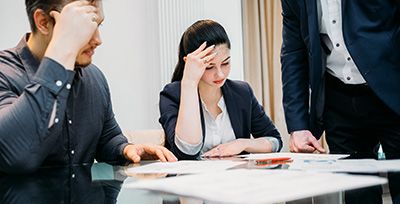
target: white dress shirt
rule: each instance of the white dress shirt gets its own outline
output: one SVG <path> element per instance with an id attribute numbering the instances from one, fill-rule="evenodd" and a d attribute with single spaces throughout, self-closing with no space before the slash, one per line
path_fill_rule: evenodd
<path id="1" fill-rule="evenodd" d="M 317 0 L 318 7 L 319 23 L 320 33 L 325 35 L 322 40 L 331 52 L 327 57 L 327 71 L 332 75 L 336 77 L 342 81 L 347 84 L 361 84 L 366 83 L 360 72 L 355 64 L 351 55 L 347 49 L 344 41 L 342 25 L 342 19 L 341 0 Z"/>
<path id="2" fill-rule="evenodd" d="M 175 143 L 177 146 L 183 153 L 193 155 L 197 153 L 201 148 L 201 155 L 218 145 L 221 144 L 227 143 L 236 139 L 231 123 L 229 115 L 226 106 L 224 98 L 222 96 L 217 105 L 223 111 L 214 119 L 208 110 L 204 102 L 202 100 L 202 106 L 203 112 L 206 131 L 204 142 L 204 146 L 202 141 L 198 144 L 193 145 L 186 142 L 180 139 L 178 135 L 175 136 Z M 271 142 L 272 146 L 272 151 L 275 152 L 279 149 L 279 142 L 277 138 L 271 137 L 262 137 Z"/>

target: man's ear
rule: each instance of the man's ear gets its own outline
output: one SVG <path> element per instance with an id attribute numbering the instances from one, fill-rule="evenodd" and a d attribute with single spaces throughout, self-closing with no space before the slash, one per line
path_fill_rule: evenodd
<path id="1" fill-rule="evenodd" d="M 34 12 L 33 16 L 36 28 L 37 28 L 37 31 L 44 35 L 49 35 L 52 28 L 53 22 L 53 21 L 50 16 L 46 14 L 43 10 L 39 9 L 38 9 Z"/>

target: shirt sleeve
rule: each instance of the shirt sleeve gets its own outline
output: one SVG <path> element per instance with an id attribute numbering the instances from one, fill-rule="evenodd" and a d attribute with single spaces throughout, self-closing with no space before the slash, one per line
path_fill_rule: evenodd
<path id="1" fill-rule="evenodd" d="M 266 140 L 270 142 L 272 146 L 272 150 L 270 151 L 275 152 L 280 152 L 278 151 L 282 148 L 280 148 L 280 144 L 278 139 L 274 137 L 261 137 L 261 138 Z"/>
<path id="2" fill-rule="evenodd" d="M 283 105 L 287 127 L 289 133 L 299 130 L 304 130 L 309 129 L 309 83 L 309 67 L 308 60 L 311 56 L 307 49 L 306 45 L 302 38 L 300 18 L 298 12 L 298 2 L 294 1 L 282 0 L 282 15 L 283 19 L 281 57 L 282 82 L 283 98 Z"/>
<path id="3" fill-rule="evenodd" d="M 124 157 L 123 152 L 124 149 L 128 144 L 127 138 L 123 135 L 121 130 L 115 118 L 115 115 L 112 108 L 111 97 L 109 89 L 108 84 L 105 77 L 101 72 L 101 71 L 97 69 L 98 78 L 102 79 L 102 83 L 106 90 L 105 93 L 105 100 L 107 100 L 107 104 L 105 112 L 105 121 L 103 125 L 102 133 L 100 137 L 99 143 L 96 150 L 96 160 L 102 162 L 106 162 L 114 164 L 124 164 L 129 161 Z"/>
<path id="4" fill-rule="evenodd" d="M 179 136 L 175 134 L 175 144 L 179 149 L 180 150 L 184 153 L 190 155 L 194 155 L 198 153 L 201 150 L 203 143 L 201 140 L 198 144 L 193 144 L 195 145 L 186 142 L 179 137 Z"/>
<path id="5" fill-rule="evenodd" d="M 62 124 L 58 122 L 64 120 L 67 101 L 70 92 L 71 84 L 75 74 L 75 71 L 66 70 L 62 65 L 51 59 L 45 57 L 42 61 L 37 71 L 30 84 L 26 86 L 22 94 L 18 95 L 9 82 L 10 78 L 7 76 L 15 73 L 0 72 L 0 171 L 8 173 L 18 173 L 31 172 L 40 167 L 44 160 L 50 152 L 54 145 L 58 140 L 58 136 L 51 133 L 56 129 L 60 128 Z M 54 124 L 49 128 L 49 124 L 55 101 L 56 105 L 54 120 Z M 4 64 L 1 66 L 8 66 Z"/>
<path id="6" fill-rule="evenodd" d="M 183 148 L 185 145 L 178 147 L 179 142 L 174 141 L 179 137 L 176 137 L 175 129 L 179 110 L 180 87 L 180 83 L 171 83 L 164 87 L 164 88 L 160 93 L 160 99 L 159 103 L 160 113 L 160 117 L 159 121 L 163 128 L 166 135 L 166 147 L 180 160 L 195 160 L 199 158 L 200 152 L 201 151 L 197 151 L 196 154 L 188 154 L 180 150 L 184 150 L 186 148 Z M 202 127 L 204 131 L 204 125 L 202 122 Z M 191 149 L 194 151 L 195 148 Z"/>
<path id="7" fill-rule="evenodd" d="M 274 141 L 278 141 L 278 150 L 276 151 L 280 151 L 283 145 L 283 143 L 279 132 L 272 121 L 271 120 L 266 114 L 263 108 L 259 103 L 256 98 L 251 87 L 247 83 L 251 99 L 251 133 L 255 138 L 266 137 L 270 138 L 274 138 L 277 140 L 271 140 Z"/>

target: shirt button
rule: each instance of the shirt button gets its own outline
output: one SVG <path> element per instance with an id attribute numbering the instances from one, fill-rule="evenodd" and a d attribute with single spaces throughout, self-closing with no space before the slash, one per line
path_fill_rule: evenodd
<path id="1" fill-rule="evenodd" d="M 345 79 L 350 80 L 351 80 L 351 77 L 348 77 Z"/>
<path id="2" fill-rule="evenodd" d="M 335 24 L 336 24 L 336 20 L 332 20 L 332 23 Z"/>
<path id="3" fill-rule="evenodd" d="M 72 174 L 71 177 L 74 178 L 75 178 L 75 174 Z"/>
<path id="4" fill-rule="evenodd" d="M 75 151 L 74 153 L 74 150 L 71 150 L 71 154 L 74 155 Z"/>
<path id="5" fill-rule="evenodd" d="M 62 86 L 62 81 L 58 80 L 57 82 L 56 80 L 56 84 L 58 87 Z"/>
<path id="6" fill-rule="evenodd" d="M 67 84 L 66 87 L 68 89 L 72 88 L 71 87 L 71 84 Z"/>
<path id="7" fill-rule="evenodd" d="M 347 60 L 350 61 L 351 59 L 351 57 L 348 57 Z"/>
<path id="8" fill-rule="evenodd" d="M 55 118 L 54 122 L 57 123 L 59 122 L 59 119 L 57 118 Z"/>
<path id="9" fill-rule="evenodd" d="M 337 42 L 336 47 L 339 47 L 341 45 L 338 43 Z"/>
<path id="10" fill-rule="evenodd" d="M 71 125 L 72 124 L 72 120 L 70 120 L 67 122 Z"/>

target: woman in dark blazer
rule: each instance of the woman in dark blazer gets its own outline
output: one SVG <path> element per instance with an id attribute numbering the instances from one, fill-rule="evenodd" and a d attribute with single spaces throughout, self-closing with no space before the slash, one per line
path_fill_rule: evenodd
<path id="1" fill-rule="evenodd" d="M 207 157 L 222 156 L 231 156 L 244 152 L 255 153 L 278 152 L 282 147 L 282 141 L 279 133 L 272 122 L 265 113 L 262 106 L 257 101 L 249 84 L 242 81 L 234 81 L 227 78 L 230 72 L 230 41 L 223 27 L 215 21 L 209 20 L 201 20 L 191 25 L 184 33 L 179 44 L 179 59 L 172 78 L 172 82 L 164 87 L 160 94 L 160 112 L 161 116 L 159 120 L 166 134 L 167 139 L 166 146 L 180 159 L 198 159 L 200 155 Z"/>

